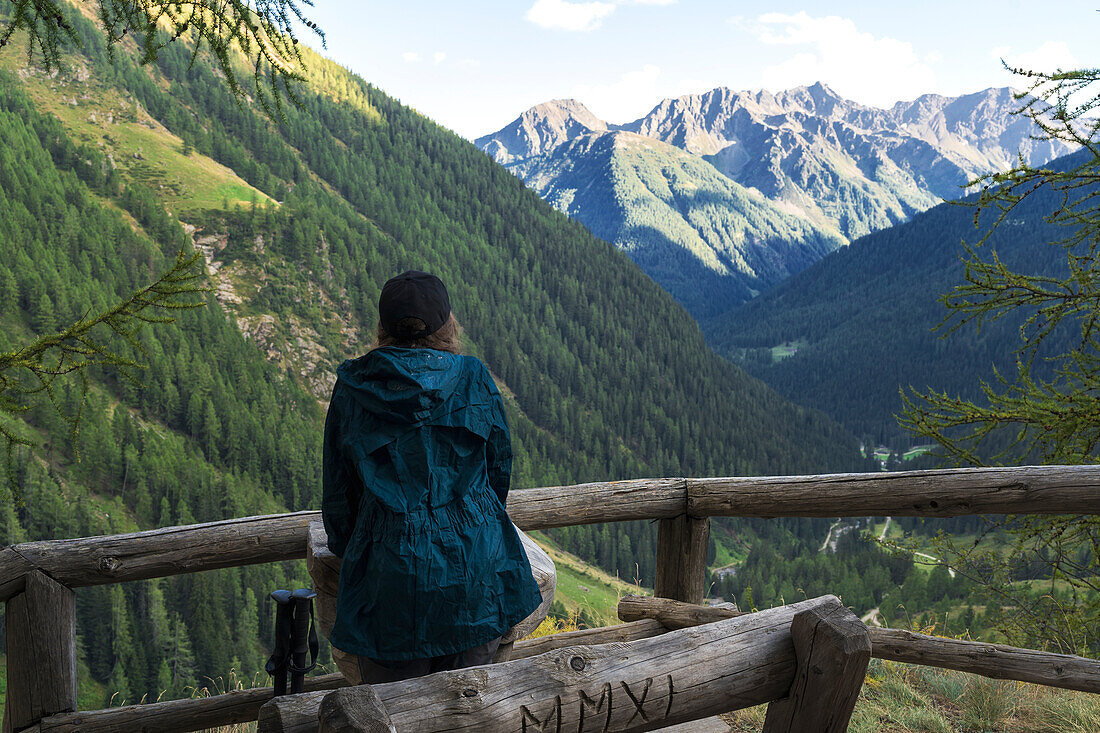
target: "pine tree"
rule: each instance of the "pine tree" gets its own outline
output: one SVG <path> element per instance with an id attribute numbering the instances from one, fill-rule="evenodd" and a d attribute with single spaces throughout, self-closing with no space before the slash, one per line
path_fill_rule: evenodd
<path id="1" fill-rule="evenodd" d="M 177 613 L 171 613 L 169 621 L 169 631 L 168 652 L 166 656 L 166 660 L 170 670 L 169 698 L 176 698 L 186 695 L 188 687 L 193 687 L 196 682 L 196 671 L 195 658 L 187 628 Z"/>
<path id="2" fill-rule="evenodd" d="M 941 298 L 949 313 L 941 326 L 951 332 L 966 324 L 983 325 L 1009 317 L 1022 318 L 1014 375 L 981 384 L 982 402 L 931 391 L 906 394 L 901 424 L 922 438 L 934 440 L 958 464 L 1034 461 L 1071 464 L 1096 463 L 1100 456 L 1100 212 L 1095 205 L 1100 174 L 1100 120 L 1093 115 L 1100 106 L 1100 69 L 1049 72 L 1009 69 L 1031 81 L 1029 91 L 1019 94 L 1021 113 L 1035 124 L 1037 140 L 1060 140 L 1082 148 L 1064 164 L 1035 168 L 1022 162 L 1006 172 L 987 175 L 971 183 L 981 189 L 975 205 L 975 225 L 982 223 L 982 211 L 992 212 L 996 220 L 975 245 L 967 247 L 966 282 Z M 1009 554 L 970 543 L 956 544 L 948 535 L 937 538 L 935 554 L 1006 605 L 1016 605 L 1018 612 L 1003 616 L 1005 634 L 1025 647 L 1048 642 L 1067 652 L 1098 649 L 1094 631 L 1100 624 L 1100 580 L 1094 571 L 1100 561 L 1100 516 L 1009 517 L 997 523 L 1013 536 Z M 1045 216 L 1047 223 L 1065 227 L 1066 236 L 1055 244 L 1064 251 L 1064 272 L 1033 274 L 1010 269 L 994 251 L 983 257 L 980 249 L 1023 201 L 1053 191 L 1059 205 Z M 1067 583 L 1073 591 L 1066 600 L 1050 592 L 1036 599 L 1019 580 L 1018 568 L 1038 561 L 1049 579 Z M 1041 362 L 1053 377 L 1037 377 L 1032 367 Z"/>
<path id="3" fill-rule="evenodd" d="M 19 288 L 14 276 L 8 268 L 0 264 L 0 316 L 7 314 L 15 313 L 18 308 L 19 302 Z"/>
<path id="4" fill-rule="evenodd" d="M 109 586 L 110 612 L 110 638 L 113 661 L 112 671 L 108 681 L 108 695 L 115 695 L 113 705 L 123 701 L 130 703 L 138 702 L 133 697 L 133 693 L 145 684 L 140 671 L 135 663 L 134 637 L 131 619 L 122 585 L 115 584 Z"/>
<path id="5" fill-rule="evenodd" d="M 165 47 L 185 37 L 197 51 L 201 45 L 210 49 L 231 91 L 240 99 L 247 95 L 240 85 L 239 64 L 244 61 L 254 67 L 254 93 L 270 115 L 281 111 L 283 96 L 297 100 L 288 84 L 304 79 L 303 57 L 299 49 L 297 32 L 299 23 L 311 29 L 324 44 L 324 33 L 303 14 L 299 0 L 271 0 L 257 4 L 246 0 L 201 0 L 183 4 L 166 0 L 147 0 L 139 4 L 128 0 L 100 0 L 95 8 L 105 40 L 111 52 L 128 36 L 137 40 L 144 64 L 152 62 Z M 28 53 L 37 53 L 47 71 L 59 68 L 66 43 L 79 45 L 81 40 L 69 15 L 74 11 L 58 0 L 13 0 L 6 25 L 0 32 L 0 49 L 8 44 L 19 30 L 27 32 Z"/>

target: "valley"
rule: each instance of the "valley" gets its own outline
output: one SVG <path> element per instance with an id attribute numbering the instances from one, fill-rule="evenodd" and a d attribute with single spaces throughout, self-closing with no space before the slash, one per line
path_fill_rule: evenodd
<path id="1" fill-rule="evenodd" d="M 436 272 L 449 287 L 463 352 L 483 361 L 503 397 L 512 446 L 511 491 L 635 478 L 879 473 L 939 466 L 936 447 L 899 427 L 900 389 L 980 396 L 981 382 L 1012 370 L 1025 313 L 942 335 L 943 295 L 967 276 L 959 243 L 975 243 L 993 211 L 975 221 L 965 184 L 977 175 L 1010 166 L 1018 150 L 1028 162 L 1062 170 L 1088 157 L 1066 145 L 1032 140 L 1005 86 L 957 96 L 925 94 L 885 109 L 856 103 L 819 82 L 772 93 L 725 88 L 664 99 L 633 122 L 607 123 L 575 99 L 533 106 L 504 128 L 470 142 L 344 67 L 303 46 L 304 76 L 280 114 L 265 113 L 243 56 L 244 97 L 234 96 L 217 61 L 183 34 L 148 60 L 132 36 L 110 50 L 85 6 L 64 4 L 63 67 L 48 72 L 26 55 L 24 35 L 0 51 L 0 357 L 117 303 L 157 278 L 182 252 L 203 284 L 198 308 L 161 312 L 148 322 L 98 327 L 93 336 L 118 354 L 124 369 L 93 362 L 70 376 L 60 361 L 56 386 L 41 391 L 26 372 L 0 384 L 0 428 L 13 435 L 6 484 L 0 488 L 0 544 L 116 533 L 320 508 L 322 435 L 336 367 L 373 346 L 381 284 L 406 268 Z M 946 534 L 985 558 L 1010 558 L 1020 547 L 1008 519 L 960 516 L 713 518 L 706 550 L 704 597 L 752 611 L 830 593 L 870 624 L 1018 644 L 1005 628 L 1021 610 L 967 573 L 947 567 Z M 80 708 L 213 694 L 267 684 L 264 662 L 273 644 L 271 590 L 310 585 L 303 561 L 282 561 L 80 589 L 75 602 Z M 556 564 L 558 584 L 548 628 L 613 626 L 621 596 L 653 593 L 658 550 L 654 520 L 546 528 L 533 534 Z M 932 731 L 963 730 L 963 700 L 1006 695 L 1005 688 L 948 675 L 912 675 L 875 663 L 855 719 L 863 731 L 912 707 Z M 1062 273 L 1066 260 L 1049 217 L 1060 196 L 1042 190 L 1021 203 L 983 250 L 1032 273 Z M 1012 568 L 1009 585 L 1033 602 L 1076 603 L 1075 585 L 1049 577 L 1044 557 Z M 1087 565 L 1095 559 L 1076 535 L 1065 555 Z M 1064 327 L 1049 337 L 1050 354 L 1080 338 Z M 1035 700 L 1052 718 L 1079 698 Z M 755 732 L 759 710 L 726 721 Z M 319 671 L 333 671 L 331 648 L 322 641 Z M 0 0 L 0 19 L 11 19 L 13 2 Z M 1037 378 L 1057 377 L 1038 360 Z M 0 657 L 0 696 L 8 683 Z M 1009 428 L 993 447 L 1011 444 Z"/>
<path id="2" fill-rule="evenodd" d="M 97 336 L 146 367 L 130 382 L 108 368 L 91 370 L 86 395 L 75 381 L 58 388 L 56 404 L 36 398 L 25 412 L 3 414 L 4 425 L 34 440 L 14 448 L 11 493 L 0 514 L 0 543 L 92 535 L 318 507 L 321 430 L 332 368 L 370 344 L 379 289 L 393 273 L 419 266 L 440 274 L 450 287 L 465 350 L 486 362 L 503 391 L 514 452 L 513 489 L 645 476 L 793 473 L 862 467 L 855 439 L 822 415 L 796 406 L 711 352 L 690 316 L 623 254 L 554 210 L 478 150 L 329 61 L 310 54 L 310 87 L 278 123 L 251 105 L 238 105 L 204 55 L 192 66 L 184 45 L 167 46 L 152 65 L 138 64 L 136 46 L 125 42 L 112 62 L 95 26 L 73 9 L 66 15 L 84 42 L 64 46 L 66 69 L 47 75 L 12 48 L 0 52 L 0 349 L 6 350 L 119 300 L 156 277 L 179 251 L 203 253 L 196 267 L 212 287 L 202 308 L 171 313 L 175 322 L 147 324 L 133 344 L 105 329 Z M 253 679 L 271 646 L 272 589 L 309 585 L 303 563 L 285 562 L 83 590 L 77 612 L 81 675 L 103 699 L 88 706 L 183 695 L 210 679 Z M 652 587 L 656 532 L 647 522 L 548 530 L 546 538 L 563 553 L 562 613 L 596 624 L 613 620 L 612 604 L 627 586 Z M 74 438 L 68 417 L 80 413 L 80 431 Z"/>

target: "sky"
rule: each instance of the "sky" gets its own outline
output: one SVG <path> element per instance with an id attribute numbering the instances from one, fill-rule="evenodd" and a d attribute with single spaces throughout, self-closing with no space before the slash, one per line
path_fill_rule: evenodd
<path id="1" fill-rule="evenodd" d="M 623 123 L 642 117 L 664 98 L 704 92 L 717 87 L 777 91 L 822 80 L 842 96 L 867 105 L 884 107 L 931 92 L 955 96 L 994 86 L 1024 87 L 1023 81 L 1002 69 L 1001 61 L 1046 70 L 1100 65 L 1095 39 L 1100 29 L 1100 3 L 1054 1 L 854 2 L 805 3 L 696 0 L 471 0 L 462 3 L 439 0 L 316 0 L 306 13 L 326 34 L 324 53 L 399 100 L 470 140 L 500 129 L 530 107 L 550 99 L 575 98 L 606 122 Z"/>

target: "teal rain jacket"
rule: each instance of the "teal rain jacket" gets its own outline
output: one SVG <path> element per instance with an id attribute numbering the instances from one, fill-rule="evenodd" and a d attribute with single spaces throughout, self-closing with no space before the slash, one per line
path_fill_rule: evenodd
<path id="1" fill-rule="evenodd" d="M 379 660 L 406 660 L 454 654 L 497 638 L 532 613 L 542 600 L 524 549 L 504 507 L 510 480 L 512 453 L 502 399 L 486 367 L 476 358 L 434 350 L 382 347 L 339 366 L 325 425 L 323 460 L 323 518 L 330 549 L 342 559 L 336 617 L 329 641 L 343 651 Z"/>

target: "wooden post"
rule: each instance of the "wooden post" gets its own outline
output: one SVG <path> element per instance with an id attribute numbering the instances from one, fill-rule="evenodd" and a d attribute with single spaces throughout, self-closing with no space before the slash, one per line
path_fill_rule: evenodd
<path id="1" fill-rule="evenodd" d="M 368 685 L 355 693 L 348 695 L 349 688 L 329 694 L 323 700 L 320 707 L 318 733 L 397 733 L 384 705 L 373 687 Z"/>
<path id="2" fill-rule="evenodd" d="M 871 640 L 866 626 L 836 599 L 801 612 L 792 620 L 791 631 L 798 666 L 788 697 L 769 703 L 763 733 L 842 733 L 846 730 L 864 679 L 871 652 Z"/>
<path id="3" fill-rule="evenodd" d="M 710 519 L 681 515 L 677 517 L 659 520 L 655 586 L 654 595 L 695 604 L 701 603 L 704 596 L 705 569 L 710 527 Z"/>
<path id="4" fill-rule="evenodd" d="M 37 570 L 26 573 L 24 591 L 7 601 L 6 609 L 7 683 L 7 703 L 5 709 L 5 729 L 16 733 L 35 724 L 46 716 L 76 710 L 75 599 L 74 591 Z"/>

